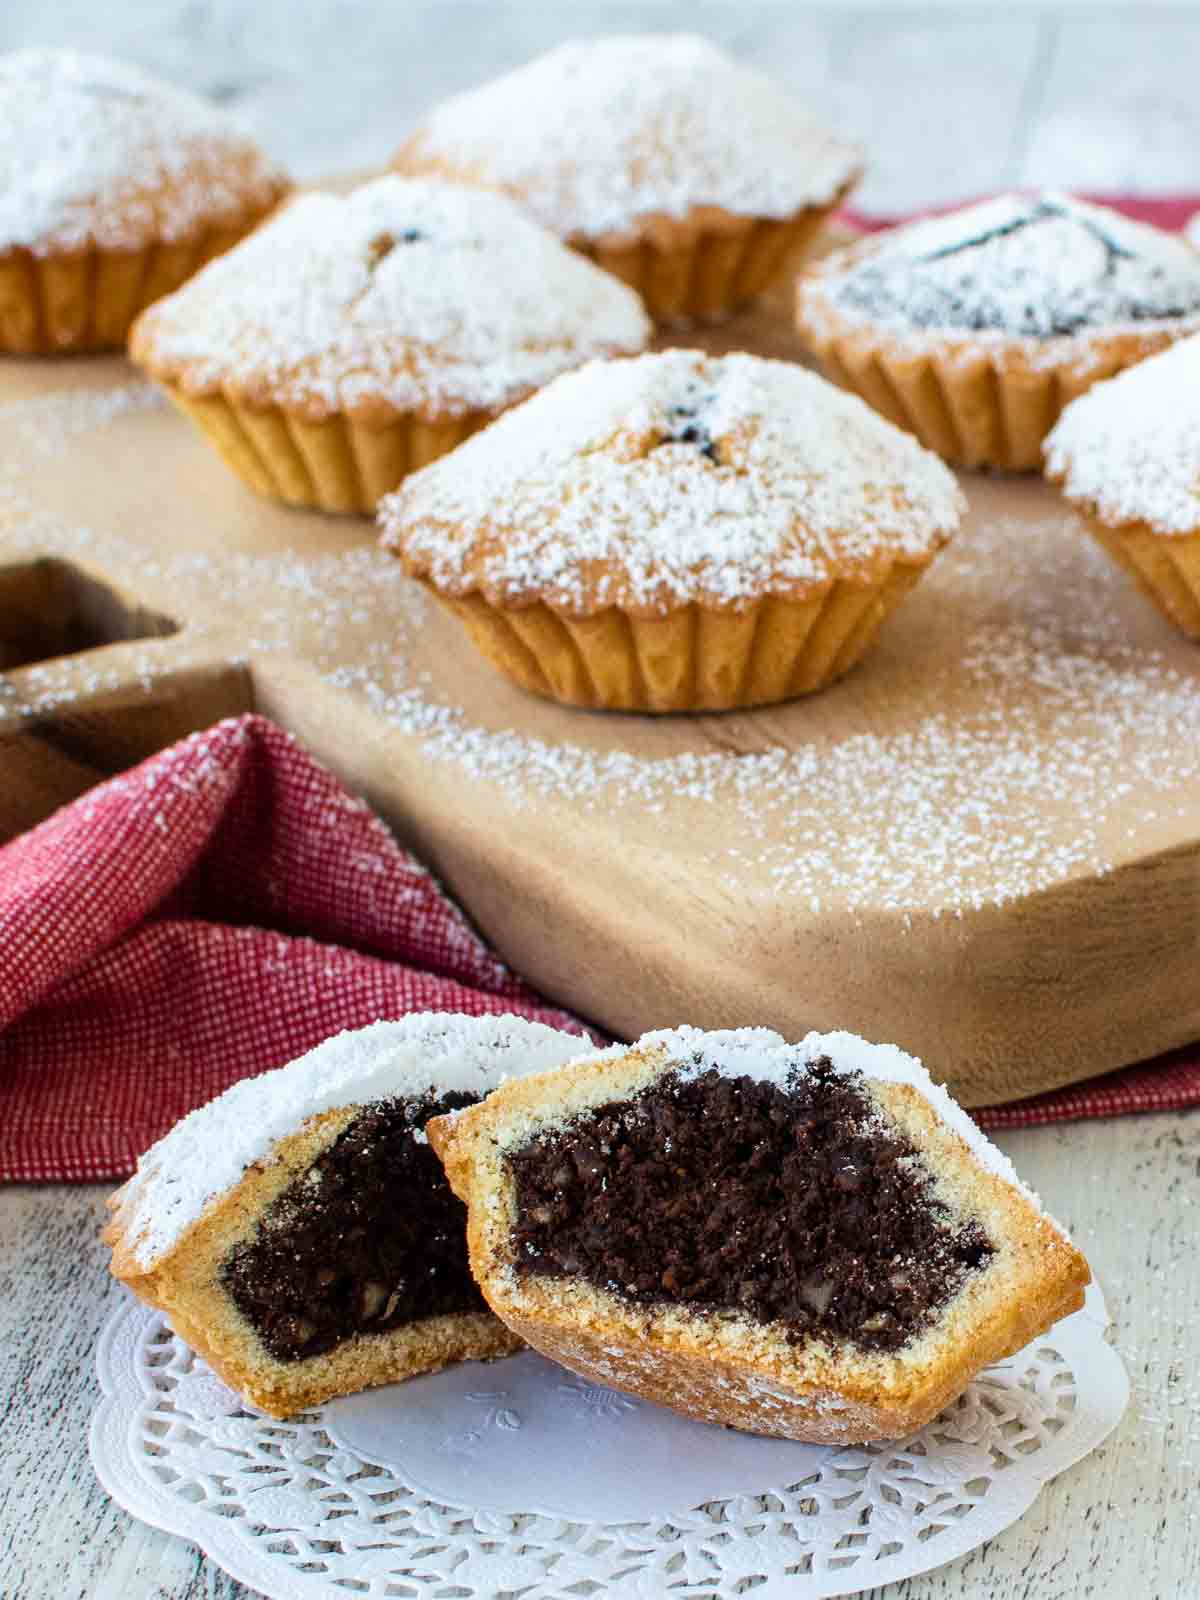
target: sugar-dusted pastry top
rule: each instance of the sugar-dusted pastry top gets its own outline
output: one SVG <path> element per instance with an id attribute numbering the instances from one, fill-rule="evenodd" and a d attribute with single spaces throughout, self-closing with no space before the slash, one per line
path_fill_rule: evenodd
<path id="1" fill-rule="evenodd" d="M 314 193 L 297 198 L 260 230 L 146 313 L 136 327 L 132 351 L 156 376 L 178 380 L 190 394 L 226 388 L 253 403 L 256 398 L 323 417 L 333 411 L 413 411 L 432 416 L 505 406 L 591 356 L 639 350 L 651 331 L 637 295 L 568 249 L 502 196 L 441 182 L 391 175 L 372 181 L 345 195 Z"/>
<path id="2" fill-rule="evenodd" d="M 458 1091 L 483 1096 L 507 1077 L 554 1068 L 587 1051 L 588 1041 L 512 1015 L 474 1017 L 456 1014 L 420 1013 L 337 1034 L 287 1065 L 240 1082 L 182 1120 L 141 1158 L 137 1172 L 121 1193 L 118 1221 L 139 1265 L 147 1268 L 172 1248 L 210 1202 L 238 1182 L 249 1165 L 268 1158 L 276 1141 L 299 1130 L 309 1119 L 327 1110 Z"/>
<path id="3" fill-rule="evenodd" d="M 224 111 L 201 98 L 164 83 L 125 63 L 66 50 L 28 49 L 0 56 L 0 250 L 23 247 L 37 253 L 87 248 L 137 249 L 154 240 L 179 241 L 211 225 L 234 224 L 268 207 L 286 187 L 286 180 Z"/>
<path id="4" fill-rule="evenodd" d="M 521 605 L 539 599 L 566 613 L 584 614 L 612 605 L 649 615 L 690 601 L 736 607 L 765 594 L 801 596 L 839 576 L 877 574 L 893 559 L 922 563 L 956 530 L 963 504 L 955 479 L 940 461 L 861 402 L 794 364 L 737 354 L 715 359 L 694 351 L 675 350 L 626 361 L 596 362 L 557 381 L 442 460 L 414 475 L 380 506 L 385 544 L 403 556 L 406 566 L 449 594 L 481 589 L 493 603 Z"/>
<path id="5" fill-rule="evenodd" d="M 1200 335 L 1183 341 L 1094 387 L 1068 406 L 1046 442 L 1047 475 L 1060 482 L 1069 498 L 1085 504 L 1110 526 L 1142 521 L 1163 536 L 1185 536 L 1200 532 Z"/>
<path id="6" fill-rule="evenodd" d="M 683 218 L 695 207 L 717 207 L 740 215 L 785 218 L 808 206 L 829 205 L 861 171 L 861 152 L 815 126 L 797 104 L 767 77 L 735 61 L 706 39 L 690 34 L 642 34 L 571 41 L 492 81 L 443 102 L 397 155 L 403 170 L 443 170 L 517 194 L 543 223 L 560 235 L 594 237 L 628 230 L 642 217 Z"/>
<path id="7" fill-rule="evenodd" d="M 889 230 L 816 268 L 810 290 L 801 285 L 802 304 L 809 317 L 819 317 L 823 300 L 843 319 L 865 322 L 900 335 L 948 335 L 988 339 L 1053 340 L 1169 324 L 1200 328 L 1200 256 L 1181 238 L 1063 194 L 1046 192 L 1027 196 L 1010 194 L 945 215 Z"/>

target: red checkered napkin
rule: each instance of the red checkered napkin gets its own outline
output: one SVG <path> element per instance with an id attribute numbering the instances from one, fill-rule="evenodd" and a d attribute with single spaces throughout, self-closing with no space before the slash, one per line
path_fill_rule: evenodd
<path id="1" fill-rule="evenodd" d="M 118 1177 L 179 1117 L 241 1077 L 281 1064 L 338 1030 L 415 1010 L 510 1011 L 578 1030 L 570 1016 L 545 1004 L 493 954 L 424 868 L 397 844 L 382 824 L 287 734 L 259 716 L 245 716 L 200 733 L 82 796 L 0 853 L 0 1179 L 77 1180 Z M 1200 1104 L 1200 1047 L 1014 1106 L 976 1113 L 985 1126 L 1006 1127 Z"/>
<path id="2" fill-rule="evenodd" d="M 417 1010 L 512 1012 L 578 1031 L 579 1023 L 541 1000 L 494 955 L 425 869 L 396 843 L 380 821 L 286 733 L 261 717 L 245 716 L 197 734 L 77 799 L 0 853 L 0 1179 L 99 1180 L 129 1172 L 142 1151 L 185 1113 L 240 1078 L 286 1062 L 336 1031 Z"/>

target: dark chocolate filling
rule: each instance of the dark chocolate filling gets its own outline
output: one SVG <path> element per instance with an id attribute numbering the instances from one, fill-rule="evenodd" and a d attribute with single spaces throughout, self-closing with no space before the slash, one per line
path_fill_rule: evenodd
<path id="1" fill-rule="evenodd" d="M 709 1070 L 691 1079 L 670 1073 L 630 1100 L 606 1104 L 509 1156 L 516 1198 L 515 1263 L 519 1274 L 579 1278 L 640 1305 L 684 1304 L 702 1314 L 735 1309 L 762 1323 L 782 1323 L 792 1343 L 813 1336 L 833 1337 L 869 1350 L 896 1350 L 931 1325 L 941 1308 L 993 1252 L 981 1225 L 954 1217 L 941 1202 L 914 1146 L 881 1116 L 856 1074 L 840 1073 L 823 1058 L 798 1070 L 787 1088 Z"/>
<path id="2" fill-rule="evenodd" d="M 685 443 L 695 445 L 701 454 L 714 463 L 718 462 L 714 441 L 700 417 L 699 408 L 695 405 L 679 405 L 672 406 L 668 413 L 668 430 L 662 436 L 660 443 Z"/>
<path id="3" fill-rule="evenodd" d="M 411 1136 L 432 1117 L 475 1102 L 476 1096 L 455 1092 L 436 1099 L 394 1100 L 373 1106 L 354 1119 L 327 1150 L 266 1209 L 253 1236 L 236 1247 L 223 1264 L 220 1280 L 271 1355 L 288 1362 L 323 1353 L 356 1334 L 386 1331 L 434 1315 L 486 1309 L 468 1269 L 464 1206 L 451 1192 L 434 1151 Z"/>
<path id="4" fill-rule="evenodd" d="M 1116 282 L 1123 262 L 1139 263 L 1137 253 L 1121 244 L 1092 219 L 1051 201 L 1040 201 L 1005 224 L 956 241 L 920 257 L 864 262 L 837 285 L 837 301 L 875 316 L 895 316 L 915 327 L 974 331 L 991 330 L 1032 337 L 1068 336 L 1090 326 L 1178 318 L 1200 311 L 1200 269 L 1184 283 L 1157 264 L 1142 263 L 1139 276 L 1123 288 Z M 1026 270 L 1017 263 L 979 273 L 971 265 L 970 255 L 999 240 L 1065 218 L 1102 248 L 1093 273 L 1065 292 L 1045 283 L 1037 270 Z M 962 256 L 962 272 L 944 282 L 922 273 L 921 268 Z M 1004 293 L 995 294 L 998 281 Z"/>

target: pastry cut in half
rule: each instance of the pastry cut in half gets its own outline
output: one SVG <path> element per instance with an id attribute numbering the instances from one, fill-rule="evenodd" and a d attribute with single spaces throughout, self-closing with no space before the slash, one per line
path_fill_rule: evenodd
<path id="1" fill-rule="evenodd" d="M 1068 501 L 1080 512 L 1098 543 L 1125 569 L 1162 614 L 1191 637 L 1200 641 L 1200 339 L 1198 335 L 1091 389 L 1067 408 L 1046 443 L 1046 476 L 1061 485 Z"/>
<path id="2" fill-rule="evenodd" d="M 478 1107 L 433 1119 L 427 1131 L 457 1194 L 467 1203 L 471 1268 L 494 1312 L 529 1344 L 585 1376 L 713 1423 L 802 1441 L 856 1442 L 905 1436 L 937 1415 L 981 1368 L 1014 1352 L 1082 1304 L 1088 1264 L 969 1119 L 908 1055 L 843 1033 L 812 1034 L 796 1045 L 763 1028 L 711 1033 L 681 1028 L 646 1035 L 630 1049 L 504 1085 Z"/>
<path id="3" fill-rule="evenodd" d="M 0 148 L 0 352 L 27 355 L 75 353 L 122 348 L 135 316 L 241 238 L 273 208 L 289 186 L 286 178 L 222 109 L 121 62 L 65 50 L 31 49 L 0 55 L 0 118 L 5 133 Z"/>
<path id="4" fill-rule="evenodd" d="M 964 501 L 952 475 L 940 461 L 859 401 L 792 363 L 674 350 L 626 361 L 595 363 L 558 381 L 407 483 L 380 504 L 383 543 L 461 619 L 484 656 L 522 688 L 567 704 L 608 710 L 713 711 L 780 701 L 824 687 L 858 663 L 888 616 L 957 528 Z"/>
<path id="5" fill-rule="evenodd" d="M 382 494 L 553 377 L 595 356 L 638 352 L 650 337 L 650 325 L 636 294 L 569 250 L 504 197 L 437 181 L 390 175 L 343 194 L 311 193 L 298 197 L 258 232 L 141 318 L 133 330 L 130 355 L 157 380 L 245 482 L 262 494 L 326 511 L 371 513 Z"/>
<path id="6" fill-rule="evenodd" d="M 1183 238 L 1060 193 L 1006 196 L 883 232 L 835 254 L 802 275 L 797 284 L 797 320 L 801 338 L 829 375 L 954 464 L 1019 471 L 1040 469 L 1042 443 L 1065 405 L 1095 384 L 1200 328 L 1200 257 Z"/>
<path id="7" fill-rule="evenodd" d="M 393 162 L 401 171 L 433 173 L 503 191 L 519 201 L 546 226 L 637 290 L 659 322 L 709 321 L 756 297 L 801 256 L 862 174 L 860 150 L 826 133 L 770 78 L 734 60 L 706 39 L 690 34 L 647 34 L 572 40 L 516 70 L 443 102 L 405 143 Z"/>
<path id="8" fill-rule="evenodd" d="M 578 1055 L 587 1042 L 519 1017 L 418 1014 L 337 1035 L 281 1069 L 242 1081 L 184 1119 L 143 1157 L 133 1178 L 113 1196 L 105 1240 L 112 1248 L 112 1272 L 145 1301 L 166 1313 L 176 1332 L 232 1387 L 271 1415 L 285 1416 L 339 1395 L 437 1369 L 457 1360 L 494 1357 L 519 1348 L 519 1340 L 489 1313 L 467 1269 L 463 1208 L 451 1193 L 422 1131 L 430 1116 L 474 1103 L 511 1074 L 553 1068 Z"/>

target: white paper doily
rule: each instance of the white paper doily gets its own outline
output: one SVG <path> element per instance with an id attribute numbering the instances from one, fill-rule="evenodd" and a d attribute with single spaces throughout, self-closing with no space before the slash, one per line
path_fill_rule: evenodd
<path id="1" fill-rule="evenodd" d="M 1095 1285 L 1085 1307 L 1009 1361 L 989 1369 L 933 1423 L 909 1440 L 888 1446 L 816 1447 L 746 1436 L 685 1419 L 585 1381 L 529 1352 L 491 1365 L 476 1364 L 338 1401 L 283 1424 L 246 1407 L 151 1311 L 132 1300 L 122 1303 L 102 1334 L 97 1359 L 103 1398 L 93 1420 L 90 1443 L 94 1468 L 111 1497 L 140 1519 L 196 1543 L 231 1575 L 275 1600 L 468 1600 L 604 1600 L 719 1600 L 752 1591 L 757 1600 L 807 1600 L 854 1593 L 927 1570 L 964 1554 L 1022 1516 L 1044 1483 L 1091 1451 L 1121 1419 L 1130 1394 L 1124 1366 L 1103 1335 L 1109 1319 Z"/>

